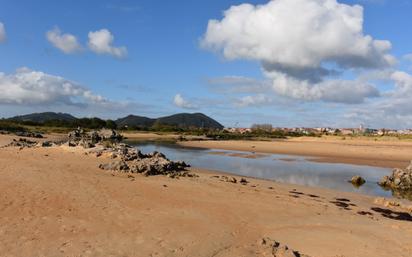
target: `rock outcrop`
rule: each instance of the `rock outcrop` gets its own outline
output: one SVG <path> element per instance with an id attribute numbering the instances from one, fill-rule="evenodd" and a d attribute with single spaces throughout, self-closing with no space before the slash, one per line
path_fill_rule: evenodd
<path id="1" fill-rule="evenodd" d="M 116 160 L 112 162 L 100 165 L 99 168 L 106 170 L 131 173 L 138 173 L 146 176 L 165 175 L 173 178 L 180 177 L 194 177 L 195 175 L 188 172 L 186 168 L 191 167 L 183 161 L 172 161 L 167 159 L 165 155 L 159 152 L 155 152 L 148 154 L 144 154 L 140 151 L 124 143 L 117 143 L 113 142 L 109 147 L 104 147 L 103 149 L 96 152 L 96 157 L 100 156 L 104 153 L 108 154 L 111 158 Z M 111 134 L 108 138 L 119 138 L 115 134 Z"/>
<path id="2" fill-rule="evenodd" d="M 395 168 L 390 176 L 384 176 L 380 181 L 378 184 L 383 187 L 389 189 L 391 189 L 395 191 L 412 191 L 412 160 L 410 165 L 404 169 Z"/>
<path id="3" fill-rule="evenodd" d="M 154 152 L 150 154 L 143 154 L 139 151 L 132 148 L 125 146 L 113 148 L 114 153 L 115 151 L 116 156 L 122 159 L 109 163 L 100 165 L 99 168 L 106 170 L 133 173 L 138 173 L 147 176 L 162 175 L 166 175 L 173 178 L 178 177 L 193 177 L 194 175 L 188 172 L 186 169 L 189 165 L 182 161 L 172 161 L 166 158 L 164 154 L 158 152 Z"/>

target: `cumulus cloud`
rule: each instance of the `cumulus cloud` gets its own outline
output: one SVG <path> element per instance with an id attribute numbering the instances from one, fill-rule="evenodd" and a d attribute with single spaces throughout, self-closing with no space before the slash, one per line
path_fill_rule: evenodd
<path id="1" fill-rule="evenodd" d="M 180 108 L 187 109 L 197 109 L 197 107 L 185 99 L 183 97 L 181 94 L 176 94 L 173 100 L 174 105 Z"/>
<path id="2" fill-rule="evenodd" d="M 47 40 L 55 47 L 59 49 L 65 53 L 68 54 L 74 53 L 80 51 L 82 48 L 77 39 L 76 36 L 67 33 L 63 34 L 59 28 L 57 27 L 56 27 L 51 30 L 47 31 L 46 36 Z"/>
<path id="3" fill-rule="evenodd" d="M 389 53 L 392 44 L 388 41 L 377 40 L 363 33 L 363 8 L 357 4 L 352 6 L 339 3 L 335 0 L 272 0 L 266 4 L 260 5 L 243 4 L 231 7 L 224 12 L 224 17 L 220 20 L 210 20 L 206 32 L 201 41 L 202 46 L 222 53 L 225 58 L 230 60 L 243 59 L 260 61 L 265 75 L 270 74 L 269 78 L 273 80 L 273 88 L 276 92 L 290 97 L 311 100 L 335 101 L 343 103 L 355 103 L 362 102 L 365 97 L 374 97 L 378 95 L 377 89 L 370 85 L 337 79 L 343 72 L 354 69 L 358 70 L 381 69 L 390 67 L 396 63 L 396 59 Z M 345 97 L 352 97 L 348 101 Z"/>
<path id="4" fill-rule="evenodd" d="M 73 105 L 106 104 L 110 103 L 110 101 L 101 96 L 96 94 L 74 82 L 68 80 L 61 77 L 48 74 L 38 71 L 34 71 L 27 68 L 20 68 L 14 73 L 10 74 L 0 73 L 0 90 L 3 94 L 0 94 L 0 104 L 29 105 Z"/>
<path id="5" fill-rule="evenodd" d="M 0 42 L 4 42 L 6 39 L 6 32 L 4 24 L 1 22 L 0 23 Z"/>
<path id="6" fill-rule="evenodd" d="M 363 34 L 363 8 L 357 5 L 351 6 L 339 3 L 335 0 L 273 0 L 266 4 L 255 6 L 248 4 L 233 6 L 224 13 L 224 17 L 221 21 L 215 20 L 209 21 L 207 31 L 203 39 L 203 46 L 221 50 L 227 59 L 249 59 L 256 60 L 286 68 L 320 68 L 324 62 L 332 62 L 342 67 L 368 68 L 373 67 L 385 67 L 392 64 L 395 59 L 387 53 L 391 48 L 390 41 L 375 40 L 370 36 Z"/>
<path id="7" fill-rule="evenodd" d="M 100 30 L 88 33 L 89 42 L 88 43 L 90 50 L 98 54 L 105 54 L 113 56 L 117 58 L 125 58 L 127 55 L 127 48 L 123 46 L 119 47 L 117 47 L 113 46 L 114 37 L 109 30 L 105 29 Z"/>

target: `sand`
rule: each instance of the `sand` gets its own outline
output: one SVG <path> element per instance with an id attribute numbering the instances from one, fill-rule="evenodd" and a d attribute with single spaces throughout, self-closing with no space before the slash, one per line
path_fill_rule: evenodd
<path id="1" fill-rule="evenodd" d="M 303 187 L 247 178 L 250 183 L 246 185 L 236 184 L 221 181 L 217 172 L 192 169 L 201 177 L 173 179 L 161 176 L 147 177 L 108 172 L 98 169 L 98 164 L 110 161 L 90 154 L 85 156 L 83 149 L 54 147 L 50 148 L 34 148 L 19 150 L 15 148 L 0 148 L 0 256 L 167 256 L 272 256 L 261 245 L 262 237 L 269 237 L 303 253 L 316 257 L 349 256 L 412 256 L 412 218 L 405 208 L 386 206 L 371 197 L 322 189 Z M 8 140 L 1 136 L 0 142 Z M 386 218 L 381 214 L 387 211 Z"/>
<path id="2" fill-rule="evenodd" d="M 362 139 L 349 139 L 345 140 L 325 137 L 319 138 L 304 137 L 302 138 L 295 138 L 283 140 L 265 141 L 186 141 L 178 143 L 184 146 L 231 150 L 252 152 L 253 153 L 266 153 L 307 156 L 312 160 L 322 162 L 326 162 L 345 163 L 390 168 L 407 166 L 412 159 L 412 142 L 408 141 L 377 141 Z"/>

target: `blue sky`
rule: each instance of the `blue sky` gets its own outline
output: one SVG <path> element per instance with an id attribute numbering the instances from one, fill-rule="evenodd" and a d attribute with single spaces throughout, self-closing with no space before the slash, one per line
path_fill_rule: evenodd
<path id="1" fill-rule="evenodd" d="M 370 35 L 373 39 L 390 41 L 391 48 L 375 55 L 389 54 L 397 61 L 386 67 L 361 67 L 342 64 L 343 60 L 354 57 L 333 56 L 319 52 L 315 59 L 324 57 L 322 67 L 339 67 L 339 78 L 321 77 L 322 82 L 337 79 L 356 80 L 363 76 L 374 77 L 367 80 L 369 84 L 373 82 L 373 88 L 355 85 L 360 95 L 351 94 L 345 95 L 350 89 L 338 94 L 314 94 L 312 88 L 321 88 L 321 92 L 343 89 L 334 83 L 320 83 L 311 81 L 304 87 L 311 89 L 306 93 L 298 88 L 308 79 L 299 77 L 297 90 L 289 90 L 293 85 L 289 71 L 297 59 L 279 59 L 276 55 L 268 59 L 261 55 L 253 55 L 238 51 L 230 58 L 222 52 L 231 48 L 231 42 L 238 44 L 237 35 L 252 41 L 267 39 L 257 34 L 240 35 L 242 30 L 236 35 L 231 35 L 232 27 L 227 27 L 223 42 L 208 24 L 209 20 L 216 19 L 223 28 L 224 11 L 231 7 L 247 3 L 252 6 L 261 5 L 268 7 L 268 1 L 239 1 L 219 0 L 197 1 L 36 1 L 0 0 L 0 23 L 4 25 L 3 41 L 0 33 L 0 81 L 0 116 L 6 117 L 36 111 L 53 111 L 70 112 L 78 116 L 99 116 L 107 118 L 117 118 L 131 113 L 155 117 L 180 112 L 202 112 L 215 118 L 227 126 L 247 126 L 259 122 L 271 123 L 277 126 L 356 126 L 361 123 L 377 127 L 412 127 L 408 110 L 412 108 L 405 99 L 393 95 L 407 95 L 394 92 L 399 84 L 409 83 L 412 63 L 406 55 L 412 53 L 412 23 L 410 17 L 412 1 L 338 1 L 350 7 L 360 3 L 364 11 L 362 36 Z M 77 39 L 77 45 L 65 52 L 48 38 L 47 32 L 53 32 L 57 39 L 69 34 Z M 89 46 L 91 32 L 102 32 L 104 30 L 114 38 L 109 44 L 103 43 L 94 48 Z M 281 50 L 282 45 L 276 41 L 294 40 L 286 36 L 274 37 L 269 43 L 258 42 L 262 48 L 278 44 Z M 279 77 L 286 78 L 287 89 L 278 87 Z M 70 92 L 59 94 L 66 83 L 71 83 Z M 242 45 L 247 50 L 255 49 L 254 43 Z M 258 19 L 275 30 L 278 25 Z M 274 64 L 276 68 L 268 70 L 264 63 Z M 287 29 L 289 21 L 285 19 L 281 29 Z M 393 75 L 397 73 L 403 80 L 395 80 Z M 376 61 L 378 57 L 374 57 L 363 61 Z M 305 65 L 305 70 L 297 69 L 306 75 L 308 71 Z M 332 45 L 326 43 L 320 47 L 327 48 Z M 374 108 L 379 109 L 378 113 L 370 113 Z M 21 92 L 21 87 L 32 91 Z"/>

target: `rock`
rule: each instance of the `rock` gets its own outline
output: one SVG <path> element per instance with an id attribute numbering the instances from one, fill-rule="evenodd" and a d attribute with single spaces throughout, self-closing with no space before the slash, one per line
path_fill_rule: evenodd
<path id="1" fill-rule="evenodd" d="M 37 145 L 37 142 L 31 141 L 23 138 L 19 138 L 19 140 L 17 140 L 13 139 L 13 141 L 5 146 L 6 147 L 20 147 L 20 149 L 33 147 Z"/>
<path id="2" fill-rule="evenodd" d="M 237 179 L 235 177 L 231 177 L 223 176 L 221 178 L 222 181 L 232 183 L 237 183 Z"/>
<path id="3" fill-rule="evenodd" d="M 113 157 L 113 154 L 120 157 L 122 161 L 117 161 L 107 164 L 103 164 L 98 167 L 105 170 L 121 171 L 133 173 L 138 173 L 142 174 L 146 176 L 165 175 L 172 178 L 183 177 L 192 177 L 196 176 L 190 173 L 185 169 L 190 166 L 182 161 L 171 161 L 163 154 L 158 152 L 154 152 L 150 154 L 144 154 L 137 150 L 126 145 L 122 144 L 118 144 L 111 149 L 105 151 L 111 151 Z M 127 168 L 125 167 L 127 164 Z"/>
<path id="4" fill-rule="evenodd" d="M 240 182 L 242 185 L 246 185 L 250 182 L 245 179 L 246 178 L 241 178 Z"/>
<path id="5" fill-rule="evenodd" d="M 298 252 L 288 248 L 288 246 L 284 245 L 282 245 L 278 242 L 269 238 L 263 238 L 261 243 L 263 247 L 267 248 L 271 253 L 273 257 L 310 257 L 307 255 L 301 254 Z"/>
<path id="6" fill-rule="evenodd" d="M 349 182 L 350 182 L 355 186 L 359 187 L 366 183 L 365 179 L 358 175 L 357 176 L 353 176 Z"/>
<path id="7" fill-rule="evenodd" d="M 15 133 L 17 136 L 24 137 L 39 138 L 43 138 L 43 135 L 40 133 L 36 132 L 20 131 Z"/>
<path id="8" fill-rule="evenodd" d="M 49 141 L 45 141 L 41 143 L 41 146 L 44 147 L 49 147 L 53 146 L 53 143 Z"/>
<path id="9" fill-rule="evenodd" d="M 127 163 L 123 161 L 116 161 L 114 162 L 113 162 L 105 164 L 100 164 L 99 167 L 100 169 L 114 171 L 129 171 L 130 169 Z"/>
<path id="10" fill-rule="evenodd" d="M 101 143 L 107 142 L 108 144 L 117 143 L 121 141 L 122 137 L 117 131 L 109 129 L 102 129 L 98 131 L 93 131 L 86 133 L 82 129 L 78 128 L 68 134 L 69 142 L 69 146 L 81 146 L 85 148 L 93 148 L 96 144 Z"/>
<path id="11" fill-rule="evenodd" d="M 395 191 L 401 191 L 405 192 L 407 191 L 412 193 L 412 162 L 404 169 L 395 168 L 392 172 L 392 174 L 388 176 L 385 176 L 377 183 L 381 186 L 385 188 L 394 190 Z"/>
<path id="12" fill-rule="evenodd" d="M 115 130 L 111 129 L 102 129 L 98 131 L 97 132 L 97 133 L 102 140 L 110 140 L 120 142 L 123 138 L 123 136 Z"/>

